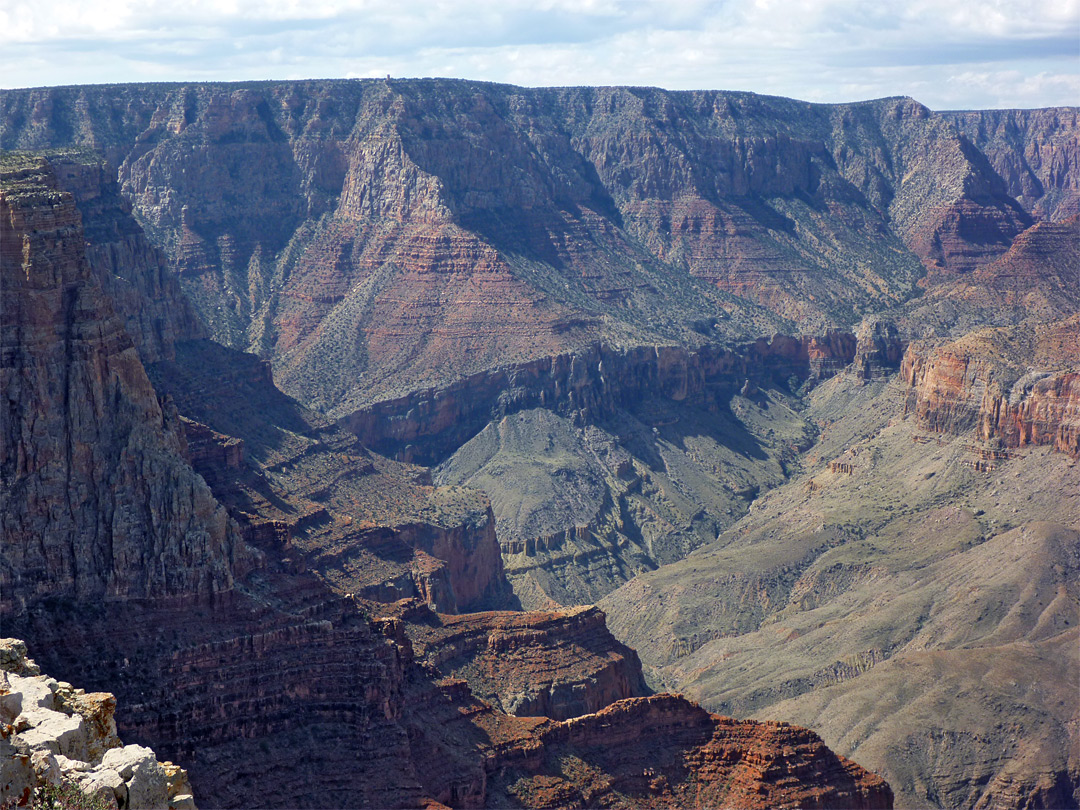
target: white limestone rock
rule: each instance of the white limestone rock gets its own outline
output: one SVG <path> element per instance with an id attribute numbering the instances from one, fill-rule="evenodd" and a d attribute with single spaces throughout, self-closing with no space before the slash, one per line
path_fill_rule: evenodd
<path id="1" fill-rule="evenodd" d="M 92 772 L 81 772 L 68 775 L 78 786 L 81 791 L 112 810 L 117 810 L 120 806 L 116 790 L 103 776 L 104 772 L 90 771 Z M 123 782 L 113 770 L 111 773 L 117 777 L 120 787 L 124 789 Z"/>
<path id="2" fill-rule="evenodd" d="M 134 744 L 108 750 L 102 758 L 101 763 L 102 768 L 110 768 L 118 772 L 125 782 L 130 780 L 137 765 L 144 761 L 157 761 L 152 749 Z M 164 770 L 161 776 L 164 780 Z"/>
<path id="3" fill-rule="evenodd" d="M 35 663 L 27 657 L 26 644 L 17 640 L 0 638 L 0 806 L 29 802 L 36 786 L 73 781 L 83 793 L 100 800 L 106 807 L 146 810 L 196 810 L 186 772 L 170 762 L 160 763 L 151 749 L 136 745 L 124 746 L 115 733 L 115 697 L 107 693 L 89 693 L 41 674 Z"/>
<path id="4" fill-rule="evenodd" d="M 131 778 L 127 782 L 129 807 L 144 810 L 169 810 L 169 801 L 167 781 L 165 771 L 161 763 L 154 758 L 151 751 L 151 757 L 139 760 L 134 766 Z"/>
<path id="5" fill-rule="evenodd" d="M 41 708 L 35 708 L 21 714 L 30 727 L 20 735 L 32 749 L 47 749 L 54 754 L 61 754 L 72 759 L 83 761 L 87 760 L 87 747 L 86 732 L 83 720 L 79 715 L 69 715 Z"/>

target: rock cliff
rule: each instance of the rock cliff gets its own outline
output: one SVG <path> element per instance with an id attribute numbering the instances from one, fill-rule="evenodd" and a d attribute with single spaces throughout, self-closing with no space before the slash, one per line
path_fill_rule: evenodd
<path id="1" fill-rule="evenodd" d="M 942 117 L 956 125 L 960 132 L 987 156 L 998 175 L 1006 181 L 1009 193 L 1039 220 L 1060 221 L 1080 214 L 1080 151 L 1077 136 L 1080 131 L 1080 119 L 1076 108 L 1049 108 L 1034 110 L 990 110 L 941 113 Z"/>
<path id="2" fill-rule="evenodd" d="M 307 566 L 334 541 L 356 541 L 345 527 L 381 500 L 386 530 L 411 555 L 414 590 L 434 605 L 482 601 L 499 585 L 498 548 L 491 530 L 454 532 L 479 514 L 470 494 L 431 487 L 420 469 L 378 458 L 274 389 L 260 360 L 201 341 L 176 341 L 154 370 L 175 373 L 174 396 L 159 401 L 133 344 L 86 260 L 85 240 L 72 193 L 61 191 L 47 162 L 5 155 L 0 212 L 3 225 L 3 389 L 5 393 L 3 626 L 30 638 L 51 672 L 118 695 L 120 733 L 187 767 L 195 793 L 222 807 L 304 807 L 461 805 L 551 804 L 520 789 L 504 791 L 497 780 L 517 769 L 513 785 L 562 778 L 573 796 L 594 790 L 595 771 L 550 773 L 546 749 L 612 770 L 609 783 L 632 804 L 675 803 L 698 774 L 718 791 L 731 789 L 726 762 L 744 759 L 752 765 L 736 784 L 775 803 L 823 795 L 832 806 L 887 806 L 890 794 L 880 780 L 826 753 L 808 733 L 761 725 L 746 739 L 678 698 L 613 701 L 641 688 L 634 655 L 610 639 L 596 610 L 557 616 L 498 614 L 440 617 L 418 602 L 415 623 L 376 614 L 389 608 L 342 591 L 354 584 L 347 566 Z M 135 745 L 105 750 L 99 762 L 91 748 L 113 744 L 107 698 L 8 674 L 4 709 L 33 686 L 48 703 L 3 745 L 41 745 L 89 791 L 149 806 L 183 805 L 182 774 Z M 557 716 L 598 709 L 581 722 L 510 716 L 475 698 L 466 682 L 441 673 L 426 655 L 455 672 L 477 667 L 478 688 L 511 704 L 522 683 L 504 659 L 527 654 L 551 675 L 549 692 L 524 695 Z M 643 792 L 630 747 L 671 762 L 660 781 Z M 597 750 L 597 735 L 613 718 L 628 755 L 606 760 L 612 749 Z M 201 402 L 207 422 L 179 416 Z M 430 515 L 410 529 L 392 518 Z M 57 723 L 56 752 L 43 735 Z M 253 418 L 253 391 L 266 419 Z M 685 741 L 671 742 L 674 728 L 686 728 Z M 421 504 L 394 505 L 403 492 Z M 439 508 L 452 517 L 440 535 Z M 418 660 L 410 632 L 425 646 Z M 48 780 L 49 754 L 38 763 Z M 482 636 L 487 653 L 470 643 Z"/>
<path id="3" fill-rule="evenodd" d="M 711 714 L 679 696 L 661 695 L 619 702 L 598 713 L 538 728 L 539 746 L 505 750 L 495 763 L 501 766 L 493 785 L 494 806 L 553 807 L 606 806 L 643 803 L 651 807 L 721 806 L 758 807 L 795 806 L 817 808 L 840 807 L 891 808 L 893 796 L 885 782 L 830 752 L 812 732 L 780 723 L 740 722 Z M 659 748 L 647 741 L 662 739 L 667 743 Z"/>
<path id="4" fill-rule="evenodd" d="M 1039 222 L 1017 236 L 1006 253 L 969 274 L 934 286 L 922 297 L 904 308 L 894 316 L 903 330 L 912 337 L 931 338 L 959 337 L 980 327 L 1018 325 L 1030 320 L 1035 325 L 1066 318 L 1080 310 L 1080 218 L 1074 216 L 1062 222 Z"/>
<path id="5" fill-rule="evenodd" d="M 419 595 L 440 611 L 449 612 L 508 606 L 513 602 L 505 578 L 490 505 L 478 491 L 432 486 L 427 470 L 385 459 L 366 450 L 352 434 L 337 428 L 279 391 L 273 384 L 268 364 L 254 356 L 230 350 L 209 341 L 178 342 L 174 360 L 152 364 L 149 372 L 160 394 L 171 398 L 181 415 L 192 463 L 253 545 L 285 552 L 298 565 L 317 572 L 338 592 L 387 602 Z"/>
<path id="6" fill-rule="evenodd" d="M 1064 696 L 1075 681 L 1074 459 L 1078 454 L 1075 110 L 935 114 L 908 98 L 825 106 L 743 94 L 615 88 L 536 89 L 434 80 L 43 89 L 0 93 L 0 146 L 65 149 L 46 166 L 24 155 L 4 156 L 3 351 L 5 552 L 0 587 L 5 626 L 34 639 L 52 670 L 121 695 L 125 735 L 189 765 L 195 787 L 223 804 L 341 805 L 653 803 L 748 802 L 744 776 L 775 805 L 886 801 L 800 733 L 739 726 L 737 755 L 705 739 L 725 723 L 667 697 L 615 702 L 642 693 L 634 656 L 609 636 L 597 612 L 555 609 L 597 599 L 639 575 L 603 603 L 621 637 L 640 647 L 653 684 L 683 687 L 713 708 L 804 719 L 846 754 L 869 757 L 908 802 L 946 806 L 1076 802 L 1075 719 Z M 533 614 L 458 612 L 507 606 L 506 577 Z M 802 793 L 801 776 L 848 785 L 837 793 Z M 760 736 L 799 756 L 751 753 Z M 192 308 L 231 350 L 203 339 Z M 668 764 L 647 775 L 646 753 Z"/>
<path id="7" fill-rule="evenodd" d="M 87 263 L 80 220 L 72 195 L 59 190 L 54 174 L 37 162 L 5 158 L 0 216 L 3 228 L 2 383 L 6 405 L 0 461 L 3 483 L 0 505 L 5 543 L 0 580 L 0 611 L 6 616 L 42 599 L 209 599 L 232 588 L 235 575 L 251 563 L 234 525 L 183 459 L 183 441 L 177 416 L 159 404 L 131 340 Z"/>
<path id="8" fill-rule="evenodd" d="M 171 358 L 175 341 L 204 337 L 207 331 L 196 315 L 174 272 L 168 267 L 163 253 L 149 241 L 133 216 L 131 203 L 120 193 L 115 169 L 90 152 L 64 152 L 46 156 L 60 190 L 72 192 L 81 218 L 87 244 L 86 255 L 90 267 L 136 345 L 141 360 L 145 363 Z"/>
<path id="9" fill-rule="evenodd" d="M 109 693 L 89 693 L 41 674 L 35 662 L 28 658 L 25 642 L 14 639 L 0 639 L 0 723 L 4 733 L 0 737 L 0 800 L 7 806 L 50 806 L 53 800 L 70 807 L 91 800 L 97 807 L 163 810 L 196 810 L 186 772 L 170 762 L 158 762 L 153 751 L 138 745 L 125 745 L 118 739 L 115 719 L 116 699 Z"/>
<path id="10" fill-rule="evenodd" d="M 816 105 L 743 93 L 679 93 L 637 88 L 528 89 L 469 82 L 428 80 L 63 88 L 5 92 L 0 104 L 4 148 L 91 147 L 113 162 L 138 219 L 181 270 L 181 282 L 217 338 L 271 359 L 281 386 L 308 404 L 337 416 L 420 389 L 439 388 L 496 368 L 541 362 L 596 346 L 698 345 L 784 330 L 818 332 L 834 322 L 853 327 L 863 312 L 906 301 L 920 277 L 951 278 L 995 259 L 1032 220 L 956 117 L 935 114 L 908 98 L 843 105 Z M 1061 136 L 1033 125 L 1027 139 L 1035 147 Z"/>
<path id="11" fill-rule="evenodd" d="M 462 616 L 438 615 L 415 604 L 400 603 L 379 612 L 402 620 L 418 659 L 436 668 L 445 677 L 465 680 L 474 694 L 507 714 L 522 716 L 544 716 L 559 720 L 594 713 L 617 701 L 647 694 L 636 654 L 610 636 L 603 613 L 593 607 L 582 607 L 563 612 L 510 612 L 470 614 Z"/>
<path id="12" fill-rule="evenodd" d="M 956 435 L 971 431 L 982 441 L 995 440 L 1001 447 L 1016 448 L 1031 445 L 1046 445 L 1077 458 L 1080 450 L 1080 345 L 1080 315 L 1048 324 L 976 331 L 957 341 L 934 347 L 915 343 L 907 350 L 900 375 L 910 387 L 906 409 L 915 414 L 922 428 Z"/>
<path id="13" fill-rule="evenodd" d="M 324 720 L 326 739 L 353 740 L 373 733 L 383 750 L 392 750 L 396 727 L 384 704 L 399 689 L 400 667 L 393 651 L 357 619 L 355 609 L 333 612 L 334 596 L 312 581 L 286 580 L 273 589 L 259 586 L 273 575 L 186 460 L 182 427 L 174 409 L 160 406 L 132 342 L 105 296 L 85 257 L 85 241 L 72 194 L 58 190 L 55 176 L 45 162 L 5 156 L 0 210 L 3 227 L 3 390 L 6 401 L 2 450 L 4 545 L 0 610 L 5 629 L 33 640 L 37 656 L 59 677 L 78 678 L 87 688 L 114 691 L 122 702 L 118 725 L 127 740 L 153 743 L 161 754 L 188 765 L 196 790 L 222 806 L 251 805 L 256 785 L 270 792 L 270 804 L 339 806 L 359 794 L 350 778 L 340 785 L 340 767 L 325 763 L 299 722 L 346 682 L 347 707 Z M 328 779 L 326 790 L 313 796 L 272 775 L 279 762 L 251 754 L 275 739 L 308 763 L 299 768 L 317 783 Z M 336 649 L 352 666 L 359 656 L 367 663 L 345 675 L 335 675 L 331 653 L 313 654 L 323 668 L 316 671 L 295 661 L 297 645 L 311 651 Z M 411 796 L 407 773 L 387 788 Z M 281 672 L 281 681 L 267 685 L 265 671 Z"/>

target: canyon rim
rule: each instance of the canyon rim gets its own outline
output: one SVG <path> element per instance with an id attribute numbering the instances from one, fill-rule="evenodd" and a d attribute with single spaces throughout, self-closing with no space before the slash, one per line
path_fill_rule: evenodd
<path id="1" fill-rule="evenodd" d="M 909 97 L 824 105 L 749 93 L 624 87 L 527 88 L 465 80 L 385 80 L 74 86 L 0 91 L 3 414 L 0 611 L 7 648 L 0 721 L 19 773 L 3 771 L 3 799 L 73 779 L 114 807 L 131 806 L 137 768 L 170 774 L 146 806 L 263 807 L 1075 807 L 1080 801 L 1080 134 L 1076 107 L 936 113 Z M 114 778 L 91 747 L 153 749 Z"/>

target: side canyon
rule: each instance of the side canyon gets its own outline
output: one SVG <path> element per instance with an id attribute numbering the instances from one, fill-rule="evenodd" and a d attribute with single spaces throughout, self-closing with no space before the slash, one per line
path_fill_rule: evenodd
<path id="1" fill-rule="evenodd" d="M 1080 155 L 1076 109 L 938 114 L 907 98 L 829 106 L 737 93 L 620 88 L 530 89 L 471 82 L 383 80 L 50 88 L 1 92 L 4 431 L 0 617 L 50 673 L 117 696 L 120 735 L 184 767 L 201 805 L 307 807 L 856 806 L 1055 807 L 1080 803 L 1080 557 Z"/>

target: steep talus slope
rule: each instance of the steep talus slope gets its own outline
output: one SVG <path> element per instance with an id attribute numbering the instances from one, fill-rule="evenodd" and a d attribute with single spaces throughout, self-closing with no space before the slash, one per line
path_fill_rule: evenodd
<path id="1" fill-rule="evenodd" d="M 592 603 L 636 574 L 681 558 L 745 513 L 749 502 L 760 489 L 782 484 L 799 448 L 810 444 L 814 430 L 791 408 L 791 398 L 775 391 L 746 398 L 731 392 L 714 407 L 649 399 L 619 411 L 597 425 L 578 426 L 543 409 L 523 411 L 491 424 L 437 469 L 437 481 L 477 487 L 490 495 L 508 578 L 525 607 Z"/>
<path id="2" fill-rule="evenodd" d="M 959 337 L 981 327 L 1021 324 L 1027 321 L 1039 324 L 1066 318 L 1080 310 L 1080 217 L 1074 216 L 1061 222 L 1038 222 L 1017 236 L 1006 253 L 971 273 L 934 286 L 920 299 L 890 314 L 908 335 L 924 338 Z"/>
<path id="3" fill-rule="evenodd" d="M 1075 693 L 1080 673 L 1077 657 L 1080 485 L 1072 459 L 1047 447 L 1004 449 L 955 421 L 947 427 L 960 435 L 926 435 L 915 415 L 902 416 L 907 391 L 899 380 L 862 383 L 844 374 L 814 391 L 809 412 L 824 427 L 820 441 L 808 454 L 808 472 L 756 501 L 748 517 L 685 560 L 636 578 L 601 602 L 616 636 L 639 651 L 653 687 L 678 688 L 716 711 L 782 718 L 813 725 L 836 750 L 869 763 L 893 785 L 899 806 L 1012 806 L 1038 800 L 1053 806 L 1068 806 L 1080 796 L 1080 770 Z"/>

